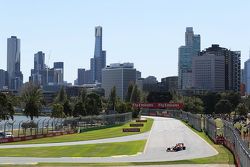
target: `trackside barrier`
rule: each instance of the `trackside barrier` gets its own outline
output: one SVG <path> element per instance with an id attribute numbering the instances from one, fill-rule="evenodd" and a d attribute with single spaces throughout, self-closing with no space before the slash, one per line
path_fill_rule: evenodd
<path id="1" fill-rule="evenodd" d="M 14 137 L 10 138 L 0 138 L 0 143 L 12 142 L 19 141 L 30 140 L 39 138 L 56 136 L 75 133 L 77 129 L 78 130 L 82 130 L 77 127 L 86 129 L 103 127 L 108 127 L 121 124 L 126 123 L 132 120 L 132 112 L 128 113 L 116 114 L 105 115 L 91 116 L 74 118 L 58 119 L 51 118 L 42 120 L 43 119 L 39 119 L 35 121 L 27 121 L 13 122 L 9 123 L 8 121 L 2 123 L 0 120 L 0 131 L 6 132 L 11 131 Z M 25 123 L 28 126 L 30 122 L 35 127 L 27 127 L 21 126 Z"/>
<path id="2" fill-rule="evenodd" d="M 199 131 L 202 131 L 202 117 L 200 115 L 194 114 L 187 112 L 179 110 L 163 110 L 157 109 L 159 110 L 144 110 L 142 111 L 142 115 L 157 116 L 170 117 L 182 120 L 188 123 L 190 126 Z"/>
<path id="3" fill-rule="evenodd" d="M 190 125 L 190 126 L 199 131 L 202 131 L 202 117 L 199 115 L 193 114 L 188 112 L 177 110 L 173 110 L 171 111 L 167 111 L 169 112 L 169 116 L 184 121 Z"/>
<path id="4" fill-rule="evenodd" d="M 18 137 L 6 138 L 2 138 L 0 139 L 0 143 L 8 143 L 13 142 L 24 141 L 29 140 L 42 138 L 49 137 L 64 135 L 71 134 L 75 133 L 75 131 L 69 131 L 67 132 L 52 132 L 47 134 L 39 135 L 34 135 L 26 136 Z"/>
<path id="5" fill-rule="evenodd" d="M 215 144 L 217 142 L 216 138 L 217 134 L 217 127 L 215 121 L 211 118 L 212 119 L 205 117 L 204 122 L 204 131 L 210 138 L 211 139 L 212 139 Z"/>
<path id="6" fill-rule="evenodd" d="M 231 150 L 234 155 L 236 162 L 237 167 L 249 167 L 250 165 L 250 151 L 248 147 L 245 143 L 241 138 L 231 123 L 224 120 L 223 122 L 224 124 L 224 136 L 225 140 L 224 144 L 227 148 Z"/>
<path id="7" fill-rule="evenodd" d="M 104 115 L 92 116 L 82 117 L 72 118 L 64 120 L 64 126 L 70 126 L 74 128 L 80 128 L 80 132 L 82 132 L 88 129 L 104 127 L 116 125 L 123 124 L 128 122 L 132 120 L 132 113 L 130 112 L 128 113 L 116 114 Z"/>

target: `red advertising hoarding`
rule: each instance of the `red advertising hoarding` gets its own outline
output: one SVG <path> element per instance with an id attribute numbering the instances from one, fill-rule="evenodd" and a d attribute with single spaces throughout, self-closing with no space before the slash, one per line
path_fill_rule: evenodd
<path id="1" fill-rule="evenodd" d="M 180 110 L 178 109 L 183 109 L 183 105 L 184 107 L 183 103 L 134 103 L 132 104 L 134 108 L 140 108 L 155 109 L 176 109 Z"/>

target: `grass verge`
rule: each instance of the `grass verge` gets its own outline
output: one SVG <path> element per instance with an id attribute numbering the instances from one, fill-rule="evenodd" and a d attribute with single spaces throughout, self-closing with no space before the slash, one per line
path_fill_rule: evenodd
<path id="1" fill-rule="evenodd" d="M 234 164 L 234 158 L 231 152 L 223 146 L 214 144 L 207 135 L 203 132 L 196 131 L 196 130 L 191 128 L 188 124 L 185 123 L 188 127 L 206 141 L 215 148 L 218 152 L 218 154 L 214 156 L 209 157 L 201 158 L 186 160 L 172 161 L 152 162 L 139 162 L 119 163 L 39 163 L 38 166 L 119 166 L 148 165 L 164 165 L 183 164 Z"/>
<path id="2" fill-rule="evenodd" d="M 122 132 L 123 127 L 124 128 L 128 128 L 130 123 L 132 123 L 134 122 L 130 122 L 120 126 L 111 127 L 104 129 L 93 130 L 85 132 L 78 134 L 65 135 L 61 136 L 44 138 L 32 140 L 25 141 L 19 142 L 7 143 L 4 145 L 10 145 L 29 144 L 35 144 L 54 143 L 68 142 L 79 141 L 83 141 L 100 139 L 118 137 L 125 136 L 142 133 L 149 131 L 151 128 L 153 123 L 153 119 L 148 118 L 147 121 L 148 119 L 147 123 L 144 123 L 144 127 L 141 128 L 141 132 Z"/>
<path id="3" fill-rule="evenodd" d="M 36 165 L 30 165 L 33 166 L 44 166 L 48 167 L 59 166 L 63 167 L 70 166 L 119 166 L 148 165 L 164 165 L 183 164 L 234 164 L 234 159 L 232 153 L 222 145 L 218 145 L 214 144 L 204 132 L 199 132 L 191 128 L 189 129 L 193 130 L 196 133 L 202 138 L 215 148 L 218 152 L 218 154 L 214 156 L 203 158 L 194 159 L 188 160 L 172 161 L 154 162 L 138 162 L 118 163 L 39 163 Z M 186 125 L 189 127 L 187 124 Z"/>
<path id="4" fill-rule="evenodd" d="M 105 157 L 123 155 L 133 155 L 143 151 L 146 141 L 147 140 L 137 140 L 139 141 L 123 142 L 112 143 L 94 144 L 83 145 L 63 146 L 44 147 L 36 148 L 22 148 L 4 149 L 0 149 L 0 156 L 3 157 L 43 157 L 41 158 L 50 157 Z"/>

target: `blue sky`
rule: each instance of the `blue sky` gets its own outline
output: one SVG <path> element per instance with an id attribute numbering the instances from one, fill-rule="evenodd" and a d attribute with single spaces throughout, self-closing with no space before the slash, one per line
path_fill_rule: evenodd
<path id="1" fill-rule="evenodd" d="M 38 1 L 30 0 L 0 0 L 0 68 L 6 69 L 7 42 L 7 38 L 14 34 L 21 39 L 21 69 L 24 74 L 24 80 L 27 81 L 30 74 L 30 70 L 33 66 L 34 53 L 41 50 L 46 53 L 46 62 L 51 66 L 54 61 L 65 61 L 65 79 L 71 83 L 77 77 L 77 68 L 89 68 L 89 59 L 93 57 L 94 49 L 94 27 L 100 24 L 103 28 L 103 49 L 107 50 L 107 64 L 119 62 L 133 62 L 136 68 L 141 71 L 143 77 L 154 75 L 159 79 L 171 75 L 177 75 L 178 47 L 184 44 L 184 39 L 185 27 L 189 26 L 193 26 L 194 32 L 201 35 L 201 48 L 203 49 L 215 43 L 232 50 L 240 50 L 242 53 L 242 63 L 249 57 L 250 41 L 250 0 L 244 0 L 239 1 L 233 0 L 171 0 L 65 0 L 42 0 Z"/>

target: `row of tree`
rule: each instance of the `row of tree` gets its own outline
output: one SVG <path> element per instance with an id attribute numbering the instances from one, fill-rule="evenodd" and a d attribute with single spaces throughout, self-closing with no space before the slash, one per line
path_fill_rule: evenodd
<path id="1" fill-rule="evenodd" d="M 115 86 L 113 87 L 108 98 L 102 97 L 95 93 L 87 93 L 86 89 L 82 89 L 82 90 L 78 97 L 67 97 L 67 95 L 64 88 L 62 87 L 50 106 L 52 109 L 52 117 L 60 118 L 67 117 L 74 117 L 92 115 L 98 115 L 102 112 L 113 113 L 119 113 L 132 112 L 135 117 L 139 114 L 139 109 L 132 108 L 132 103 L 145 102 L 180 102 L 184 103 L 184 110 L 192 113 L 213 114 L 229 114 L 233 112 L 237 115 L 241 115 L 246 116 L 250 107 L 250 97 L 242 99 L 239 93 L 232 92 L 212 93 L 208 93 L 203 95 L 187 97 L 189 96 L 182 96 L 174 92 L 150 92 L 146 93 L 139 90 L 136 84 L 131 83 L 128 88 L 126 96 L 124 100 L 121 100 L 117 95 Z M 45 105 L 43 97 L 42 90 L 38 86 L 28 83 L 24 85 L 20 98 L 18 97 L 7 94 L 0 93 L 0 119 L 3 120 L 13 118 L 14 110 L 14 106 L 18 106 L 23 109 L 23 113 L 32 120 L 40 115 L 41 107 Z"/>
<path id="2" fill-rule="evenodd" d="M 137 116 L 139 112 L 137 109 L 133 109 L 132 103 L 136 102 L 140 102 L 142 99 L 146 99 L 136 85 L 130 83 L 125 101 L 122 101 L 116 94 L 116 90 L 115 86 L 111 91 L 109 98 L 105 98 L 93 92 L 87 93 L 86 89 L 82 89 L 78 97 L 68 97 L 66 93 L 64 88 L 62 87 L 55 98 L 53 104 L 48 105 L 52 110 L 51 117 L 59 118 L 70 117 L 74 117 L 92 115 L 98 115 L 102 112 L 117 113 L 133 112 L 133 116 Z M 14 112 L 14 106 L 16 106 L 23 109 L 23 113 L 32 120 L 36 117 L 38 117 L 41 113 L 42 106 L 46 105 L 45 104 L 41 88 L 31 83 L 24 84 L 24 86 L 19 97 L 6 94 L 0 93 L 0 120 L 4 120 L 8 119 L 13 118 Z"/>
<path id="3" fill-rule="evenodd" d="M 250 97 L 244 98 L 241 97 L 239 93 L 230 91 L 228 92 L 214 93 L 210 92 L 204 95 L 194 96 L 189 97 L 185 96 L 181 96 L 177 94 L 173 94 L 173 101 L 178 102 L 183 102 L 184 104 L 184 110 L 189 112 L 203 114 L 225 114 L 229 115 L 233 113 L 238 116 L 246 116 L 248 112 L 250 109 Z"/>

